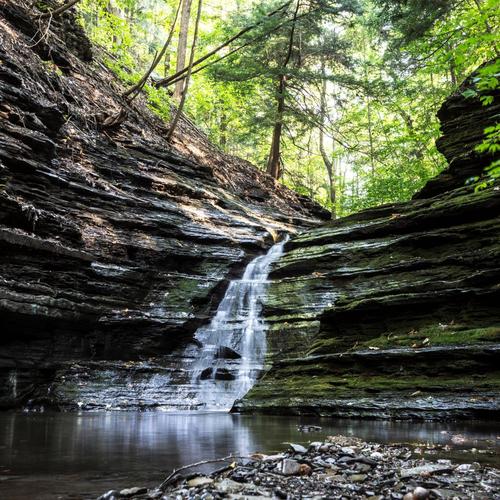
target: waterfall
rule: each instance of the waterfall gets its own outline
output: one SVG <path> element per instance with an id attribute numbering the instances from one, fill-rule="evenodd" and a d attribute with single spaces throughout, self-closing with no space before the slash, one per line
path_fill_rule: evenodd
<path id="1" fill-rule="evenodd" d="M 242 278 L 231 282 L 220 305 L 210 324 L 199 328 L 195 335 L 200 347 L 191 368 L 190 392 L 189 396 L 190 406 L 208 410 L 229 410 L 237 399 L 243 397 L 254 384 L 262 369 L 266 350 L 266 326 L 261 316 L 262 308 L 262 299 L 268 284 L 267 279 L 271 266 L 282 254 L 287 238 L 272 247 L 267 254 L 259 256 L 249 263 Z"/>

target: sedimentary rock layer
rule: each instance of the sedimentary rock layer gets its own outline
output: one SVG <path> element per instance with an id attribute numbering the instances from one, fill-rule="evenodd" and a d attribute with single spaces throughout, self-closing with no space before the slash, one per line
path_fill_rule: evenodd
<path id="1" fill-rule="evenodd" d="M 438 115 L 442 122 L 442 136 L 437 146 L 451 166 L 427 185 L 411 202 L 379 207 L 334 222 L 292 238 L 270 276 L 273 280 L 266 302 L 266 319 L 270 324 L 268 361 L 269 369 L 260 382 L 236 408 L 242 411 L 404 418 L 436 418 L 498 415 L 500 384 L 498 348 L 500 337 L 500 189 L 498 181 L 480 192 L 465 184 L 468 177 L 480 176 L 493 157 L 480 157 L 473 149 L 483 139 L 483 130 L 500 112 L 499 95 L 493 105 L 485 107 L 476 99 L 466 99 L 461 93 L 473 83 L 470 78 L 443 106 Z"/>
<path id="2" fill-rule="evenodd" d="M 1 2 L 0 13 L 0 314 L 2 329 L 0 357 L 0 406 L 6 407 L 24 404 L 60 404 L 75 408 L 83 394 L 91 393 L 97 401 L 115 385 L 112 399 L 131 407 L 159 405 L 160 395 L 151 399 L 141 389 L 166 368 L 162 357 L 191 340 L 194 330 L 211 316 L 231 276 L 238 275 L 251 257 L 265 249 L 279 233 L 313 225 L 326 213 L 314 203 L 283 188 L 249 164 L 220 153 L 188 120 L 183 120 L 173 145 L 165 142 L 166 124 L 149 112 L 141 99 L 131 106 L 120 95 L 122 89 L 114 76 L 105 69 L 71 12 L 51 21 L 51 30 L 20 2 Z"/>

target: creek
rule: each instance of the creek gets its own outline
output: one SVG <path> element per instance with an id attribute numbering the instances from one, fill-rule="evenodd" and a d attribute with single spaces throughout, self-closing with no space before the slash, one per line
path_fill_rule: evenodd
<path id="1" fill-rule="evenodd" d="M 434 422 L 407 422 L 236 415 L 220 413 L 116 412 L 47 413 L 0 413 L 0 498 L 12 500 L 31 498 L 43 499 L 66 498 L 94 498 L 111 489 L 133 486 L 153 486 L 159 483 L 172 468 L 202 460 L 226 456 L 231 453 L 276 452 L 286 448 L 285 442 L 303 443 L 320 440 L 329 435 L 341 434 L 383 443 L 428 443 L 432 445 L 450 445 L 450 450 L 446 457 L 465 462 L 482 460 L 498 464 L 499 442 L 500 426 L 491 422 L 438 423 Z M 299 430 L 298 425 L 321 425 L 321 431 L 305 433 Z M 459 446 L 452 443 L 458 435 L 463 441 Z M 444 456 L 442 452 L 424 456 L 434 459 L 438 456 Z"/>

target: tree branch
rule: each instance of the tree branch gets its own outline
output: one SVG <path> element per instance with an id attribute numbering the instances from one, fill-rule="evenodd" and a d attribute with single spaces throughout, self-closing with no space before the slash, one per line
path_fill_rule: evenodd
<path id="1" fill-rule="evenodd" d="M 38 16 L 40 18 L 50 18 L 58 15 L 64 12 L 72 7 L 77 4 L 80 0 L 69 0 L 67 3 L 55 9 L 48 12 L 43 13 Z"/>
<path id="2" fill-rule="evenodd" d="M 171 42 L 177 21 L 180 8 L 182 4 L 182 0 L 179 0 L 178 4 L 170 30 L 166 41 L 160 53 L 155 56 L 152 63 L 150 67 L 139 81 L 132 87 L 122 94 L 125 97 L 129 96 L 135 92 L 135 94 L 130 98 L 130 102 L 138 95 L 140 91 L 144 86 L 148 79 L 152 73 L 164 56 Z"/>
<path id="3" fill-rule="evenodd" d="M 253 29 L 263 23 L 265 19 L 262 19 L 254 24 L 245 28 L 233 36 L 225 42 L 209 52 L 203 56 L 199 59 L 193 62 L 193 67 L 200 64 L 239 38 L 249 31 Z M 164 86 L 169 84 L 175 79 L 182 75 L 188 71 L 188 67 L 183 69 L 168 77 L 158 81 L 155 85 L 158 86 Z M 267 18 L 274 16 L 288 6 L 291 2 L 291 0 L 281 6 L 277 9 L 270 13 L 265 16 Z"/>

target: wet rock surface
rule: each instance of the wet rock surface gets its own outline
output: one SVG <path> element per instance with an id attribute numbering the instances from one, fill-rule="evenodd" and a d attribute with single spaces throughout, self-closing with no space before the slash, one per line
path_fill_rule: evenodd
<path id="1" fill-rule="evenodd" d="M 462 92 L 473 83 L 470 79 L 444 103 L 439 115 L 443 135 L 437 146 L 451 164 L 437 179 L 433 180 L 410 202 L 378 207 L 324 225 L 291 238 L 285 247 L 285 254 L 275 265 L 270 275 L 272 281 L 265 303 L 265 318 L 269 325 L 267 362 L 269 370 L 258 385 L 234 409 L 238 411 L 353 416 L 376 418 L 468 418 L 472 416 L 494 418 L 500 414 L 500 375 L 496 352 L 500 339 L 500 188 L 499 182 L 480 192 L 465 184 L 468 177 L 481 175 L 492 157 L 478 155 L 474 148 L 483 138 L 483 129 L 500 111 L 500 98 L 488 110 L 477 100 L 464 98 Z M 483 355 L 492 348 L 491 355 Z"/>
<path id="2" fill-rule="evenodd" d="M 130 107 L 122 97 L 117 78 L 106 70 L 70 10 L 51 24 L 51 30 L 42 35 L 30 4 L 4 1 L 0 7 L 0 252 L 0 312 L 2 323 L 0 366 L 0 408 L 19 406 L 30 402 L 30 407 L 106 408 L 114 398 L 120 408 L 152 407 L 148 393 L 140 400 L 141 389 L 159 378 L 166 382 L 176 360 L 164 356 L 190 342 L 197 327 L 210 319 L 231 277 L 240 275 L 248 261 L 271 245 L 280 234 L 316 224 L 325 214 L 320 207 L 281 187 L 248 163 L 220 153 L 188 120 L 184 120 L 172 145 L 165 141 L 166 124 L 153 115 L 140 98 Z M 102 129 L 99 116 L 117 112 L 123 117 L 118 127 Z M 251 189 L 260 190 L 257 199 Z"/>
<path id="3" fill-rule="evenodd" d="M 137 494 L 133 498 L 192 499 L 247 498 L 320 499 L 326 498 L 383 500 L 468 499 L 500 499 L 500 470 L 476 463 L 458 464 L 444 458 L 432 461 L 414 457 L 414 450 L 402 445 L 391 446 L 364 442 L 354 437 L 334 436 L 323 442 L 311 443 L 307 450 L 289 450 L 274 456 L 255 454 L 249 457 L 226 460 L 214 473 L 207 475 L 196 473 L 196 468 L 179 470 L 178 474 L 172 473 L 161 487 Z M 124 497 L 118 492 L 107 492 L 99 500 Z"/>

